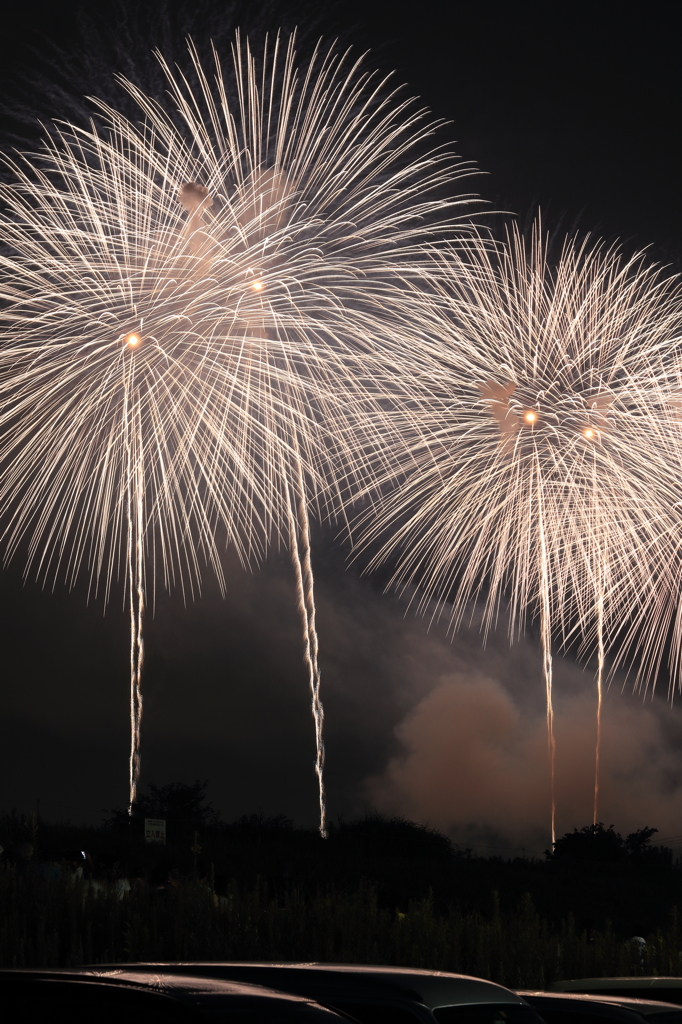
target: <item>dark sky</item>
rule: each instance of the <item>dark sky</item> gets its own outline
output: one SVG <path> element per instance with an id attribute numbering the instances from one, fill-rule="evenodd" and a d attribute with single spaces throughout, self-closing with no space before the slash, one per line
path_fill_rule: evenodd
<path id="1" fill-rule="evenodd" d="M 559 231 L 579 226 L 636 248 L 651 245 L 652 258 L 679 265 L 682 210 L 679 179 L 680 95 L 677 32 L 669 20 L 674 5 L 655 3 L 630 8 L 618 3 L 344 2 L 323 10 L 296 5 L 302 22 L 375 50 L 378 65 L 396 71 L 450 127 L 460 153 L 487 172 L 476 187 L 495 206 L 527 218 L 538 204 Z M 330 815 L 359 813 L 374 807 L 428 821 L 483 849 L 547 846 L 540 664 L 532 639 L 510 650 L 504 637 L 494 637 L 484 653 L 477 634 L 464 634 L 451 645 L 442 629 L 428 629 L 374 583 L 344 569 L 344 549 L 319 530 L 315 548 L 328 754 L 327 777 Z M 227 556 L 229 591 L 224 601 L 208 579 L 204 598 L 184 609 L 177 598 L 161 599 L 147 623 L 146 707 L 143 731 L 143 784 L 208 778 L 212 802 L 227 817 L 249 812 L 284 813 L 307 825 L 315 822 L 313 739 L 288 558 L 275 553 L 261 571 L 246 574 Z M 44 815 L 95 821 L 103 808 L 124 805 L 127 792 L 128 623 L 119 603 L 86 606 L 85 592 L 46 591 L 23 579 L 19 563 L 0 575 L 4 651 L 0 752 L 0 807 L 30 810 L 39 797 Z M 648 704 L 615 686 L 607 699 L 603 817 L 625 831 L 648 824 L 674 834 L 682 805 L 682 719 L 660 699 Z M 565 829 L 591 820 L 590 777 L 594 706 L 591 677 L 566 660 L 557 670 L 559 827 Z M 2 44 L 16 75 L 48 53 L 50 37 L 69 55 L 77 36 L 76 6 L 28 3 L 15 7 Z M 5 86 L 5 125 L 12 123 L 13 87 Z M 107 35 L 107 6 L 98 28 Z M 294 7 L 279 5 L 289 23 Z"/>
<path id="2" fill-rule="evenodd" d="M 498 206 L 525 216 L 537 204 L 570 229 L 578 218 L 582 229 L 630 240 L 638 246 L 656 245 L 659 259 L 678 258 L 682 209 L 679 186 L 681 97 L 677 24 L 673 5 L 655 2 L 651 4 L 532 2 L 402 3 L 387 5 L 370 2 L 353 6 L 365 13 L 366 37 L 373 46 L 382 45 L 386 61 L 408 80 L 438 115 L 454 122 L 453 130 L 463 157 L 476 160 L 489 177 L 480 190 Z"/>

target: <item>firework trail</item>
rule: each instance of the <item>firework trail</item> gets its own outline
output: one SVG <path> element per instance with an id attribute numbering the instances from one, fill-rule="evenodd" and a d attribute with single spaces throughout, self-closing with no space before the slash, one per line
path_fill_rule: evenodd
<path id="1" fill-rule="evenodd" d="M 596 680 L 597 701 L 593 807 L 593 825 L 598 824 L 603 700 L 604 679 L 606 664 L 604 625 L 605 582 L 608 574 L 605 563 L 606 551 L 599 535 L 599 522 L 600 518 L 597 514 L 592 521 L 597 541 L 595 545 L 596 553 L 593 582 L 595 599 L 594 616 L 594 627 L 597 663 Z M 600 493 L 598 465 L 594 461 L 592 477 L 593 505 L 594 510 L 599 509 Z M 599 426 L 601 430 L 608 429 L 608 423 L 603 415 Z M 607 402 L 603 401 L 602 415 L 607 412 Z"/>
<path id="2" fill-rule="evenodd" d="M 539 619 L 546 701 L 546 712 L 549 770 L 550 768 L 551 843 L 555 842 L 556 801 L 555 796 L 555 766 L 556 746 L 554 732 L 552 640 L 551 583 L 545 524 L 545 500 L 543 492 L 543 475 L 536 452 L 535 480 L 537 491 L 537 523 L 540 559 L 539 586 Z M 526 413 L 526 420 L 534 425 L 535 421 L 530 419 L 531 413 Z"/>
<path id="3" fill-rule="evenodd" d="M 130 406 L 130 379 L 133 370 L 132 359 L 129 366 L 123 368 L 127 378 L 124 382 L 124 422 L 127 534 L 127 559 L 131 642 L 130 657 L 131 668 L 130 703 L 131 746 L 129 761 L 129 811 L 131 815 L 136 798 L 141 766 L 140 742 L 143 705 L 142 690 L 142 677 L 144 658 L 143 625 L 144 607 L 144 522 L 143 502 L 145 489 L 143 466 L 141 462 L 142 440 L 138 408 Z M 136 348 L 137 335 L 126 343 Z"/>
<path id="4" fill-rule="evenodd" d="M 144 613 L 154 586 L 178 587 L 186 598 L 199 591 L 205 565 L 223 582 L 218 537 L 235 546 L 245 566 L 263 558 L 273 540 L 289 544 L 296 568 L 315 725 L 322 829 L 324 825 L 322 713 L 308 516 L 335 477 L 328 437 L 339 436 L 361 389 L 348 378 L 348 353 L 375 343 L 398 282 L 423 272 L 423 241 L 457 233 L 469 197 L 450 197 L 454 181 L 472 170 L 431 140 L 437 125 L 351 55 L 320 48 L 310 63 L 298 69 L 293 41 L 266 46 L 261 60 L 237 37 L 229 70 L 204 71 L 191 45 L 189 79 L 159 58 L 168 86 L 172 116 L 128 81 L 121 81 L 143 116 L 133 122 L 101 102 L 97 106 L 103 129 L 82 130 L 65 124 L 40 155 L 6 160 L 15 182 L 3 188 L 0 337 L 0 512 L 7 557 L 25 553 L 29 570 L 73 584 L 81 573 L 89 574 L 92 592 L 108 599 L 115 580 L 124 579 L 131 620 L 131 804 L 139 776 Z"/>
<path id="5" fill-rule="evenodd" d="M 318 641 L 315 622 L 314 582 L 311 561 L 308 511 L 306 500 L 302 496 L 303 488 L 292 494 L 289 509 L 289 542 L 296 583 L 297 601 L 302 623 L 305 663 L 308 668 L 313 717 L 315 722 L 316 758 L 315 769 L 318 781 L 320 820 L 320 831 L 323 837 L 327 837 L 326 818 L 326 800 L 324 784 L 324 744 L 323 735 L 324 711 L 320 696 L 321 679 L 318 661 Z"/>
<path id="6" fill-rule="evenodd" d="M 298 530 L 303 558 L 299 559 L 298 544 L 292 548 L 296 556 L 297 586 L 302 588 L 304 618 L 307 641 L 306 659 L 309 666 L 309 677 L 313 717 L 315 722 L 316 756 L 315 770 L 318 782 L 320 817 L 320 831 L 326 838 L 326 804 L 323 773 L 325 753 L 323 735 L 324 711 L 320 696 L 321 677 L 318 660 L 319 646 L 316 625 L 316 615 L 314 581 L 311 556 L 309 519 L 301 463 L 297 460 L 298 483 L 297 496 Z"/>
<path id="7" fill-rule="evenodd" d="M 604 602 L 603 589 L 601 585 L 597 592 L 596 608 L 597 650 L 598 665 L 597 670 L 597 700 L 594 787 L 593 816 L 593 824 L 596 825 L 598 821 L 598 811 L 600 776 L 600 768 L 602 725 L 603 684 L 604 679 L 605 657 L 604 634 L 603 630 Z"/>
<path id="8" fill-rule="evenodd" d="M 416 606 L 435 615 L 446 614 L 454 631 L 473 602 L 482 603 L 484 635 L 507 606 L 512 637 L 534 619 L 539 625 L 547 709 L 552 838 L 554 842 L 552 644 L 555 635 L 563 644 L 583 638 L 583 654 L 597 648 L 599 717 L 606 649 L 643 645 L 640 673 L 650 675 L 658 666 L 678 601 L 680 471 L 672 470 L 669 409 L 672 369 L 679 357 L 682 304 L 678 288 L 636 257 L 628 261 L 615 250 L 568 239 L 555 265 L 550 262 L 539 222 L 528 247 L 514 227 L 505 245 L 494 247 L 481 237 L 462 252 L 435 260 L 429 287 L 418 288 L 387 323 L 387 359 L 376 373 L 378 398 L 356 429 L 358 448 L 371 466 L 365 488 L 358 487 L 357 458 L 351 471 L 351 502 L 361 494 L 367 504 L 353 523 L 357 546 L 372 547 L 371 567 L 388 560 L 393 566 L 391 583 L 404 590 L 416 586 Z"/>

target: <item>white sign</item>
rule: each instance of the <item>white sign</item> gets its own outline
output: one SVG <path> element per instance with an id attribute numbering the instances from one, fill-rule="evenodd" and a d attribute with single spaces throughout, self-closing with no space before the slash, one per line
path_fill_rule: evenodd
<path id="1" fill-rule="evenodd" d="M 165 844 L 166 840 L 166 819 L 157 819 L 145 818 L 145 842 L 154 843 L 160 843 Z"/>

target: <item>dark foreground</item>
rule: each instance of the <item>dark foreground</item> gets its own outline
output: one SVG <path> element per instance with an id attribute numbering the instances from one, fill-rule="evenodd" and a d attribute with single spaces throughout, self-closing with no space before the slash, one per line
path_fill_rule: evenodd
<path id="1" fill-rule="evenodd" d="M 647 829 L 624 841 L 609 829 L 567 842 L 545 861 L 485 859 L 454 849 L 445 836 L 411 823 L 372 818 L 334 828 L 328 840 L 282 820 L 243 819 L 233 824 L 218 823 L 199 803 L 191 815 L 168 817 L 168 846 L 144 844 L 141 821 L 128 822 L 115 815 L 100 829 L 38 823 L 12 815 L 0 820 L 0 843 L 7 851 L 0 861 L 0 967 L 74 966 L 84 963 L 178 959 L 297 960 L 403 965 L 468 973 L 514 987 L 542 987 L 562 978 L 646 974 L 682 975 L 682 942 L 676 909 L 682 902 L 682 871 L 669 850 L 652 848 Z"/>

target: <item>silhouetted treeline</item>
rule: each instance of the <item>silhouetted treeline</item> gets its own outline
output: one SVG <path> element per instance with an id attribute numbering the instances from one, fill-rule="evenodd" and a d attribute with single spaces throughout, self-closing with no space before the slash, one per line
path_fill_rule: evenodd
<path id="1" fill-rule="evenodd" d="M 427 900 L 435 917 L 477 914 L 488 921 L 493 913 L 513 916 L 526 898 L 549 928 L 563 928 L 571 918 L 577 933 L 589 937 L 612 930 L 617 939 L 651 935 L 670 926 L 672 907 L 682 907 L 682 868 L 669 849 L 651 845 L 655 829 L 646 827 L 623 838 L 612 827 L 588 826 L 560 838 L 552 856 L 540 859 L 481 857 L 455 847 L 447 837 L 433 829 L 398 818 L 371 817 L 332 825 L 327 840 L 311 829 L 300 828 L 284 817 L 249 816 L 230 823 L 221 822 L 206 799 L 206 782 L 150 788 L 138 801 L 132 819 L 125 810 L 111 812 L 101 827 L 80 827 L 7 815 L 0 820 L 0 844 L 7 850 L 3 858 L 26 872 L 27 866 L 14 853 L 22 843 L 33 846 L 30 871 L 43 877 L 56 877 L 60 862 L 103 884 L 125 879 L 163 888 L 171 877 L 182 880 L 203 879 L 220 898 L 236 887 L 242 892 L 258 890 L 265 901 L 284 902 L 295 892 L 297 900 L 312 901 L 334 892 L 334 898 L 371 890 L 378 910 L 403 915 L 413 903 Z M 162 817 L 167 821 L 167 845 L 144 844 L 144 817 Z"/>

